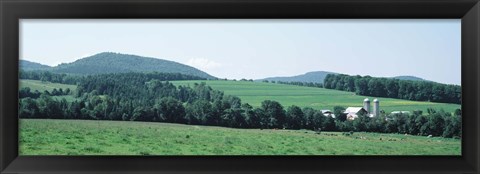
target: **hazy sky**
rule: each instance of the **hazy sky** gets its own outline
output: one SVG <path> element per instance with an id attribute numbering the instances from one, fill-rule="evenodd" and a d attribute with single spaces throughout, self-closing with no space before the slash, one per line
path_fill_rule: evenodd
<path id="1" fill-rule="evenodd" d="M 68 63 L 87 56 L 102 52 L 114 52 L 166 59 L 190 65 L 219 78 L 239 78 L 255 79 L 276 76 L 289 76 L 301 74 L 311 71 L 327 71 L 357 75 L 367 75 L 385 77 L 404 75 L 412 75 L 442 83 L 461 84 L 461 23 L 459 19 L 369 20 L 329 20 L 325 19 L 303 20 L 274 20 L 268 19 L 250 20 L 180 20 L 176 19 L 142 20 L 48 20 L 22 19 L 20 25 L 20 58 L 52 66 L 61 63 Z"/>

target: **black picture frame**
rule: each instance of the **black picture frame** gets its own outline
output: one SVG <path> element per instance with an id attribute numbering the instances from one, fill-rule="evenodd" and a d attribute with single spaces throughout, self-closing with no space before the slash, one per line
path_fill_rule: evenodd
<path id="1" fill-rule="evenodd" d="M 469 174 L 480 173 L 479 103 L 480 65 L 480 6 L 478 0 L 273 0 L 100 0 L 0 0 L 0 17 L 1 21 L 0 36 L 0 173 L 205 173 L 446 173 Z M 286 19 L 325 18 L 335 19 L 340 18 L 357 19 L 361 18 L 400 19 L 439 19 L 443 18 L 454 19 L 461 19 L 462 95 L 463 128 L 462 149 L 462 156 L 300 156 L 97 156 L 77 156 L 73 157 L 59 156 L 18 156 L 18 89 L 19 19 L 96 19 L 100 18 L 111 19 L 126 18 L 130 19 L 145 18 L 190 18 L 194 19 L 203 18 L 223 19 L 238 18 L 252 19 L 259 18 L 271 19 L 278 18 Z"/>

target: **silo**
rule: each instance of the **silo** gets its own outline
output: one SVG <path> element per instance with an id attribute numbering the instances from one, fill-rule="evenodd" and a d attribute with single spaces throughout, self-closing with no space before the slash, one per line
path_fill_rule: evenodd
<path id="1" fill-rule="evenodd" d="M 379 100 L 378 99 L 374 99 L 374 105 L 373 110 L 374 116 L 379 116 L 380 115 L 379 104 Z"/>
<path id="2" fill-rule="evenodd" d="M 367 112 L 368 113 L 370 114 L 371 110 L 370 109 L 371 104 L 370 106 L 370 100 L 367 98 L 365 98 L 363 103 L 363 107 Z"/>

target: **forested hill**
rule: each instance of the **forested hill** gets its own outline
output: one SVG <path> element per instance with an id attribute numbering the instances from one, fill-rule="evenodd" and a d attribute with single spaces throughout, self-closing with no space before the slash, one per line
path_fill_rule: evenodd
<path id="1" fill-rule="evenodd" d="M 452 85 L 444 84 L 428 81 L 423 81 L 401 80 L 393 78 L 382 78 L 366 76 L 353 76 L 342 74 L 332 75 L 334 74 L 329 74 L 325 79 L 323 86 L 327 89 L 333 89 L 345 91 L 354 92 L 358 95 L 392 98 L 420 101 L 461 104 L 462 93 L 461 93 L 461 85 Z"/>
<path id="2" fill-rule="evenodd" d="M 63 63 L 54 67 L 48 67 L 40 70 L 47 70 L 56 73 L 74 74 L 83 75 L 118 73 L 135 72 L 149 72 L 172 73 L 181 73 L 181 74 L 197 76 L 202 78 L 211 79 L 215 79 L 217 78 L 193 67 L 172 61 L 155 58 L 145 57 L 140 56 L 116 53 L 105 52 L 80 59 L 71 63 Z M 34 69 L 22 69 L 23 70 L 36 70 Z"/>
<path id="3" fill-rule="evenodd" d="M 25 70 L 46 70 L 52 68 L 49 66 L 38 63 L 33 62 L 25 60 L 20 60 L 19 65 L 20 63 L 20 69 Z"/>
<path id="4" fill-rule="evenodd" d="M 425 79 L 413 76 L 395 76 L 397 77 L 393 77 L 393 79 L 405 80 L 418 81 L 427 81 L 429 80 L 425 80 Z"/>
<path id="5" fill-rule="evenodd" d="M 270 77 L 262 79 L 258 79 L 257 81 L 262 81 L 266 80 L 270 81 L 287 82 L 294 82 L 315 83 L 323 83 L 325 78 L 329 74 L 339 74 L 339 73 L 323 71 L 314 71 L 312 72 L 308 72 L 304 74 L 300 75 L 293 76 L 287 77 Z M 412 76 L 396 76 L 394 77 L 388 77 L 391 78 L 401 80 L 422 81 L 428 81 L 426 80 L 418 77 Z"/>
<path id="6" fill-rule="evenodd" d="M 325 78 L 328 74 L 337 74 L 337 73 L 322 71 L 316 71 L 312 72 L 309 72 L 305 74 L 287 77 L 271 77 L 257 80 L 257 81 L 261 81 L 265 80 L 272 81 L 291 82 L 304 82 L 311 83 L 309 82 L 316 83 L 323 83 L 323 82 Z"/>
<path id="7" fill-rule="evenodd" d="M 116 53 L 104 52 L 69 63 L 65 64 L 61 64 L 52 69 L 53 72 L 75 74 L 101 74 L 112 73 L 135 72 L 150 72 L 177 73 L 187 74 L 209 79 L 214 79 L 216 78 L 193 67 L 171 61 L 161 59 Z"/>

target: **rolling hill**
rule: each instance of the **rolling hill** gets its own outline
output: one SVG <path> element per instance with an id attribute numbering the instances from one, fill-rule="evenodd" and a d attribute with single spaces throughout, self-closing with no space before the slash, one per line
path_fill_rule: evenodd
<path id="1" fill-rule="evenodd" d="M 260 107 L 263 100 L 274 100 L 279 102 L 285 107 L 296 105 L 302 107 L 311 107 L 317 109 L 328 109 L 333 110 L 333 106 L 354 107 L 361 107 L 363 100 L 368 97 L 373 100 L 373 97 L 356 95 L 352 92 L 348 92 L 321 88 L 306 87 L 291 85 L 258 82 L 238 81 L 208 80 L 203 81 L 197 80 L 189 80 L 185 81 L 170 81 L 175 85 L 192 86 L 196 83 L 204 82 L 214 89 L 223 91 L 228 95 L 232 95 L 240 97 L 243 103 L 248 103 L 255 107 Z M 378 98 L 380 101 L 380 109 L 388 113 L 395 111 L 402 111 L 423 110 L 426 114 L 427 108 L 442 109 L 448 112 L 453 112 L 462 105 L 441 103 L 415 101 L 387 98 Z M 61 88 L 75 90 L 76 86 L 55 83 L 43 82 L 36 80 L 20 80 L 20 87 L 30 87 L 32 91 L 36 90 L 41 91 Z M 68 102 L 74 100 L 73 98 L 67 98 Z"/>
<path id="2" fill-rule="evenodd" d="M 25 70 L 47 70 L 51 68 L 52 68 L 52 67 L 38 63 L 25 60 L 21 60 L 19 61 L 20 67 L 20 69 Z"/>
<path id="3" fill-rule="evenodd" d="M 323 83 L 325 78 L 328 74 L 341 74 L 339 73 L 323 71 L 314 71 L 312 72 L 308 72 L 304 74 L 300 75 L 285 77 L 271 77 L 255 80 L 257 81 L 261 81 L 265 80 L 272 81 L 293 82 L 308 82 L 319 83 Z M 401 80 L 422 81 L 428 81 L 426 80 L 418 77 L 412 76 L 397 76 L 393 77 L 386 77 L 388 78 L 392 78 Z"/>
<path id="4" fill-rule="evenodd" d="M 328 74 L 337 74 L 337 73 L 322 71 L 313 71 L 315 72 L 310 72 L 300 75 L 293 76 L 287 77 L 271 77 L 257 80 L 257 81 L 261 81 L 265 80 L 272 81 L 293 82 L 308 82 L 319 83 L 323 83 L 323 82 L 325 78 Z"/>
<path id="5" fill-rule="evenodd" d="M 179 73 L 196 76 L 208 79 L 215 79 L 217 78 L 193 67 L 172 61 L 155 58 L 124 54 L 105 52 L 80 59 L 71 63 L 63 63 L 57 66 L 41 69 L 39 70 L 45 70 L 58 73 L 85 75 L 115 73 L 132 72 L 154 72 L 175 73 Z M 35 70 L 33 69 L 24 69 L 27 70 Z"/>
<path id="6" fill-rule="evenodd" d="M 21 79 L 19 85 L 19 89 L 26 87 L 30 88 L 32 92 L 36 90 L 40 92 L 47 91 L 52 92 L 53 89 L 61 89 L 66 90 L 67 88 L 74 92 L 70 95 L 53 96 L 51 97 L 58 100 L 65 99 L 69 102 L 75 101 L 79 99 L 77 97 L 76 99 L 74 95 L 77 88 L 77 86 L 76 85 L 72 85 L 62 84 L 58 83 L 44 82 L 37 80 L 29 80 Z"/>
<path id="7" fill-rule="evenodd" d="M 392 77 L 392 78 L 401 80 L 405 80 L 418 81 L 427 81 L 429 80 L 425 80 L 425 79 L 414 76 L 395 76 L 397 77 Z"/>
<path id="8" fill-rule="evenodd" d="M 240 97 L 243 103 L 248 103 L 255 107 L 260 107 L 263 100 L 272 100 L 277 101 L 285 107 L 296 105 L 302 107 L 311 107 L 317 109 L 326 109 L 333 110 L 334 106 L 353 107 L 362 107 L 364 98 L 370 98 L 372 101 L 374 97 L 357 95 L 355 93 L 322 88 L 306 87 L 282 84 L 257 82 L 237 81 L 209 80 L 211 81 L 171 81 L 175 85 L 193 86 L 196 83 L 204 82 L 214 89 L 223 91 L 228 95 L 232 95 Z M 432 108 L 438 110 L 442 109 L 448 112 L 453 112 L 462 106 L 456 104 L 452 104 L 416 101 L 388 98 L 384 98 L 378 97 L 380 104 L 380 110 L 384 110 L 387 114 L 393 111 L 404 111 L 423 110 L 425 114 L 428 108 Z"/>

